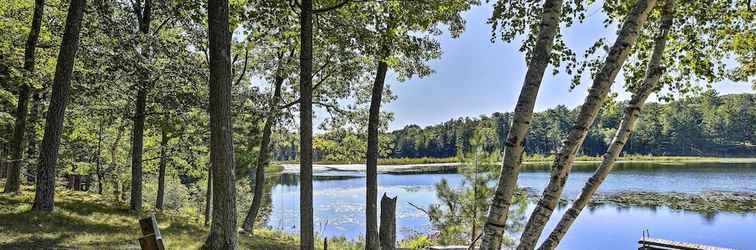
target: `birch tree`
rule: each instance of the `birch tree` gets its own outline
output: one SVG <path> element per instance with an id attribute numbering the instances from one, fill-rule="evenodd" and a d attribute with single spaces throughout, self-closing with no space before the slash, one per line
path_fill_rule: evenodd
<path id="1" fill-rule="evenodd" d="M 610 88 L 621 68 L 631 51 L 640 31 L 640 27 L 644 24 L 650 12 L 656 4 L 656 0 L 638 0 L 632 9 L 627 15 L 614 44 L 608 53 L 604 62 L 595 78 L 578 116 L 575 124 L 564 141 L 555 158 L 549 183 L 544 190 L 543 195 L 532 213 L 520 239 L 519 249 L 533 249 L 558 201 L 578 150 L 582 144 L 590 128 L 609 92 Z"/>
<path id="2" fill-rule="evenodd" d="M 519 172 L 521 165 L 525 139 L 533 113 L 535 102 L 544 73 L 552 55 L 551 51 L 559 27 L 562 10 L 562 0 L 546 0 L 543 5 L 538 31 L 533 49 L 532 56 L 529 60 L 524 82 L 514 111 L 512 124 L 509 130 L 504 150 L 504 158 L 501 164 L 500 174 L 492 202 L 489 208 L 481 242 L 481 249 L 489 250 L 500 249 L 503 235 L 506 229 L 506 222 L 516 185 Z"/>
<path id="3" fill-rule="evenodd" d="M 574 201 L 569 209 L 564 214 L 555 228 L 541 245 L 538 249 L 554 249 L 582 210 L 586 205 L 598 188 L 608 175 L 620 153 L 634 130 L 637 121 L 644 104 L 649 95 L 660 88 L 659 80 L 664 72 L 664 68 L 662 61 L 669 31 L 673 21 L 675 0 L 666 0 L 663 9 L 659 30 L 654 40 L 654 45 L 653 52 L 649 60 L 643 81 L 627 105 L 624 110 L 623 117 L 618 129 L 598 168 L 592 177 L 586 182 L 578 199 Z"/>

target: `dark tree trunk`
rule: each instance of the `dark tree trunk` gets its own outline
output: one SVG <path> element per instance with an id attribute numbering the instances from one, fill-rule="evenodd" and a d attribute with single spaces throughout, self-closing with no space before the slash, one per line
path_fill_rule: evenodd
<path id="1" fill-rule="evenodd" d="M 26 122 L 28 110 L 28 104 L 31 92 L 31 86 L 28 84 L 22 84 L 19 90 L 18 102 L 15 116 L 16 117 L 12 140 L 10 143 L 12 152 L 11 154 L 12 160 L 11 164 L 7 169 L 7 174 L 8 178 L 5 185 L 4 193 L 18 193 L 20 190 L 20 182 L 21 170 L 24 163 L 24 140 L 26 129 Z M 24 69 L 31 75 L 33 75 L 35 64 L 35 52 L 40 30 L 44 7 L 44 0 L 36 0 L 33 15 L 31 27 L 26 43 L 24 59 Z"/>
<path id="2" fill-rule="evenodd" d="M 101 121 L 98 127 L 97 140 L 97 145 L 96 160 L 95 164 L 96 166 L 97 181 L 98 188 L 97 186 L 97 191 L 100 196 L 103 192 L 103 185 L 102 180 L 104 176 L 103 169 L 102 170 L 101 153 L 102 153 L 101 146 L 102 143 L 103 125 Z"/>
<path id="3" fill-rule="evenodd" d="M 133 211 L 140 211 L 142 206 L 142 163 L 143 141 L 144 124 L 145 118 L 144 116 L 146 103 L 146 93 L 141 86 L 137 94 L 136 107 L 136 111 L 133 118 L 132 137 L 131 156 L 131 183 L 130 208 Z"/>
<path id="4" fill-rule="evenodd" d="M 381 200 L 380 230 L 380 250 L 392 250 L 396 249 L 396 202 L 398 197 L 390 198 L 384 193 L 384 194 Z"/>
<path id="5" fill-rule="evenodd" d="M 204 215 L 204 224 L 205 226 L 209 225 L 211 219 L 212 211 L 212 201 L 213 197 L 212 193 L 213 188 L 212 177 L 212 168 L 208 167 L 208 176 L 206 192 L 205 210 Z"/>
<path id="6" fill-rule="evenodd" d="M 313 203 L 312 182 L 312 158 L 313 154 L 312 141 L 312 49 L 312 37 L 313 33 L 312 28 L 312 0 L 302 0 L 300 11 L 300 77 L 300 150 L 300 249 L 305 250 L 310 250 L 314 249 Z"/>
<path id="7" fill-rule="evenodd" d="M 133 118 L 134 124 L 132 128 L 132 165 L 130 209 L 133 211 L 140 211 L 142 207 L 142 165 L 143 139 L 145 116 L 147 93 L 149 82 L 149 72 L 141 72 L 140 76 L 141 78 L 138 87 L 136 101 L 135 113 Z M 140 32 L 146 35 L 149 31 L 151 20 L 151 0 L 145 0 L 143 8 L 141 13 L 137 13 Z M 149 56 L 147 45 L 143 45 L 142 52 Z"/>
<path id="8" fill-rule="evenodd" d="M 269 164 L 270 148 L 270 140 L 272 131 L 278 112 L 278 105 L 281 95 L 281 89 L 284 79 L 281 70 L 278 70 L 274 85 L 274 93 L 269 105 L 269 113 L 264 125 L 257 165 L 255 176 L 255 180 L 254 195 L 251 206 L 245 218 L 243 225 L 243 230 L 252 234 L 253 232 L 254 223 L 262 203 L 265 183 L 265 167 Z"/>
<path id="9" fill-rule="evenodd" d="M 379 153 L 379 146 L 380 108 L 382 100 L 383 91 L 388 65 L 384 59 L 387 55 L 387 49 L 384 49 L 383 57 L 379 60 L 375 79 L 372 90 L 371 102 L 369 110 L 368 135 L 367 141 L 366 166 L 366 249 L 377 249 L 379 245 L 378 232 L 377 209 L 377 164 Z"/>
<path id="10" fill-rule="evenodd" d="M 32 210 L 50 212 L 54 209 L 54 200 L 56 167 L 59 147 L 63 124 L 65 110 L 70 88 L 70 84 L 75 58 L 79 43 L 79 35 L 84 12 L 85 0 L 71 0 L 69 5 L 65 28 L 57 60 L 56 69 L 53 82 L 51 99 L 46 118 L 45 132 L 43 138 L 40 148 L 40 152 L 36 182 L 36 191 Z"/>
<path id="11" fill-rule="evenodd" d="M 209 109 L 211 138 L 210 143 L 210 155 L 213 185 L 213 208 L 211 229 L 203 248 L 208 249 L 237 249 L 237 237 L 235 173 L 234 152 L 233 146 L 231 112 L 231 65 L 230 52 L 231 34 L 229 30 L 229 11 L 228 0 L 208 0 L 209 48 L 209 67 L 210 71 L 209 80 Z"/>
<path id="12" fill-rule="evenodd" d="M 118 130 L 115 138 L 113 142 L 110 147 L 111 162 L 111 166 L 113 170 L 112 183 L 113 181 L 114 194 L 116 202 L 121 203 L 119 202 L 123 201 L 122 196 L 123 193 L 121 181 L 119 177 L 121 170 L 117 163 L 117 151 L 119 143 L 123 135 L 126 126 L 125 122 Z"/>
<path id="13" fill-rule="evenodd" d="M 169 139 L 170 139 L 168 135 L 167 128 L 163 127 L 161 131 L 160 158 L 159 163 L 158 188 L 156 202 L 156 208 L 159 210 L 163 210 L 164 206 L 165 180 L 165 176 L 167 160 L 167 150 Z"/>

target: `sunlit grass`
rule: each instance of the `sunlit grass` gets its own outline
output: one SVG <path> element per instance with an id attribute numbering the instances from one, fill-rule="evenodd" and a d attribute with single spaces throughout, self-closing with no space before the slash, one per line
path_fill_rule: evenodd
<path id="1" fill-rule="evenodd" d="M 647 155 L 625 155 L 618 158 L 618 161 L 635 162 L 666 162 L 670 163 L 679 162 L 756 162 L 756 158 L 737 158 L 715 157 L 691 156 L 669 156 Z M 423 157 L 419 158 L 391 158 L 379 159 L 378 165 L 399 165 L 422 164 L 453 163 L 465 162 L 463 158 L 457 157 L 431 158 L 433 157 Z M 547 163 L 554 161 L 554 155 L 532 154 L 525 154 L 523 163 Z M 589 156 L 584 155 L 580 156 L 576 156 L 575 161 L 580 162 L 594 163 L 602 160 L 602 156 Z M 355 162 L 349 162 L 322 160 L 315 163 L 318 164 L 360 164 L 365 161 Z M 480 159 L 486 164 L 496 164 L 501 161 L 500 157 L 488 157 L 488 159 Z M 279 163 L 298 164 L 298 161 L 283 161 Z"/>
<path id="2" fill-rule="evenodd" d="M 155 211 L 145 211 L 138 214 L 129 212 L 125 205 L 115 204 L 105 197 L 91 193 L 70 191 L 59 187 L 56 193 L 55 212 L 49 213 L 31 212 L 31 205 L 34 195 L 32 186 L 23 186 L 21 195 L 0 194 L 0 249 L 39 249 L 62 248 L 93 249 L 139 249 L 138 239 L 141 235 L 137 220 Z M 198 219 L 176 214 L 155 213 L 167 249 L 197 249 L 202 245 L 209 229 L 201 224 Z M 239 234 L 239 244 L 242 249 L 298 249 L 298 239 L 292 235 L 263 228 L 255 229 L 255 235 Z M 359 249 L 359 243 L 342 239 L 329 240 L 329 245 L 336 249 Z M 4 187 L 4 182 L 0 180 L 0 188 Z M 318 240 L 318 247 L 322 246 L 322 240 Z"/>

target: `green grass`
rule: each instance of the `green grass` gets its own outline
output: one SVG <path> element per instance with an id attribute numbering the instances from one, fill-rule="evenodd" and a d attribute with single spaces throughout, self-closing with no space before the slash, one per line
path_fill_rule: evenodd
<path id="1" fill-rule="evenodd" d="M 627 155 L 619 157 L 618 161 L 647 162 L 725 162 L 736 161 L 746 159 L 754 160 L 751 158 L 734 158 L 712 157 L 690 156 L 666 156 L 644 155 Z M 448 163 L 458 163 L 464 161 L 457 157 L 434 158 L 428 157 L 420 158 L 393 158 L 379 159 L 378 165 L 398 165 L 421 164 Z M 549 155 L 533 154 L 524 156 L 524 163 L 537 163 L 552 162 L 554 159 L 554 155 Z M 576 162 L 596 162 L 602 160 L 602 156 L 576 156 Z M 318 164 L 351 164 L 364 163 L 363 161 L 355 162 L 348 162 L 323 160 L 315 162 Z M 298 164 L 296 160 L 282 161 L 278 163 Z M 501 159 L 490 159 L 490 163 L 498 163 Z"/>
<path id="2" fill-rule="evenodd" d="M 139 249 L 137 238 L 142 235 L 138 225 L 138 219 L 155 211 L 147 211 L 137 214 L 128 211 L 124 206 L 110 202 L 107 197 L 85 192 L 73 192 L 60 187 L 56 193 L 55 211 L 51 213 L 30 212 L 34 194 L 31 186 L 23 186 L 21 195 L 0 194 L 0 249 L 44 249 L 57 248 L 94 249 Z M 201 224 L 199 218 L 193 218 L 175 214 L 155 213 L 167 249 L 199 249 L 208 233 L 208 228 Z M 239 244 L 241 249 L 298 249 L 297 238 L 292 235 L 267 229 L 256 229 L 254 236 L 239 234 Z M 359 243 L 342 239 L 330 240 L 328 244 L 336 249 L 359 249 Z M 0 180 L 0 189 L 5 184 Z M 317 244 L 322 247 L 322 241 Z"/>

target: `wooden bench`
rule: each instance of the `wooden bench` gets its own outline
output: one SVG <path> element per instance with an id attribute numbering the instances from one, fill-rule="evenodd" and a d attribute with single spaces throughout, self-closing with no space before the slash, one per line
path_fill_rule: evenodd
<path id="1" fill-rule="evenodd" d="M 143 236 L 139 238 L 140 247 L 144 250 L 165 250 L 159 228 L 154 215 L 150 215 L 150 216 L 139 220 L 140 227 L 142 232 Z"/>
<path id="2" fill-rule="evenodd" d="M 639 245 L 639 250 L 732 250 L 732 249 L 713 246 L 683 242 L 661 239 L 647 237 L 643 237 L 638 241 Z"/>

